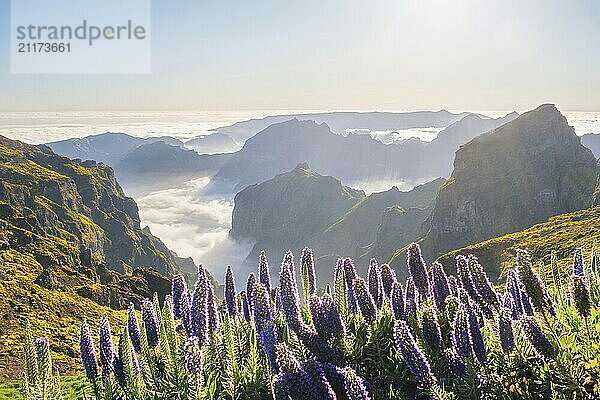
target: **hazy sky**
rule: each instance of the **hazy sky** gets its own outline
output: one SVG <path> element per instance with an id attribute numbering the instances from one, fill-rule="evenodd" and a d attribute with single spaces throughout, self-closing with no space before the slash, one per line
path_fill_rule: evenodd
<path id="1" fill-rule="evenodd" d="M 152 73 L 147 75 L 11 75 L 9 57 L 9 0 L 0 1 L 0 111 L 63 110 L 212 110 L 322 109 L 326 110 L 359 109 L 367 110 L 436 109 L 507 110 L 532 108 L 543 102 L 554 102 L 563 110 L 600 111 L 600 1 L 404 0 L 332 0 L 276 1 L 154 0 L 152 10 Z"/>

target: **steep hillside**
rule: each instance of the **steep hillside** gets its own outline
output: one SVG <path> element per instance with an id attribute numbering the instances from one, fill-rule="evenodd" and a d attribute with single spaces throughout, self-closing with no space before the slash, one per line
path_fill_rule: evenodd
<path id="1" fill-rule="evenodd" d="M 514 255 L 517 248 L 525 249 L 531 253 L 533 258 L 544 264 L 548 264 L 553 250 L 556 254 L 561 265 L 571 265 L 573 252 L 577 248 L 583 248 L 589 251 L 593 248 L 595 243 L 600 245 L 600 206 L 588 209 L 552 217 L 545 222 L 535 225 L 528 229 L 495 238 L 459 249 L 443 255 L 439 259 L 448 271 L 453 271 L 455 267 L 455 257 L 459 254 L 473 254 L 477 256 L 485 267 L 488 274 L 491 278 L 496 279 L 501 276 L 501 273 L 514 264 Z M 398 253 L 398 261 L 394 260 L 396 264 L 401 265 L 402 255 Z"/>
<path id="2" fill-rule="evenodd" d="M 384 192 L 374 193 L 363 199 L 351 208 L 333 224 L 327 228 L 317 240 L 313 240 L 313 246 L 327 254 L 331 252 L 335 257 L 346 255 L 362 261 L 371 255 L 370 248 L 377 239 L 381 229 L 380 223 L 386 225 L 383 230 L 391 229 L 390 222 L 383 213 L 389 208 L 402 210 L 402 214 L 409 219 L 394 219 L 398 225 L 398 230 L 406 230 L 414 233 L 417 225 L 421 225 L 431 212 L 434 199 L 440 186 L 446 181 L 442 177 L 433 181 L 416 187 L 410 191 L 403 192 L 394 187 Z M 406 244 L 420 236 L 418 235 L 400 235 L 396 230 L 395 237 L 380 236 L 380 242 L 375 245 L 380 256 L 384 252 L 388 241 L 397 244 L 392 247 L 392 252 L 402 245 Z M 411 237 L 408 242 L 402 241 L 405 236 Z M 410 219 L 414 219 L 414 223 L 409 223 Z"/>
<path id="3" fill-rule="evenodd" d="M 475 138 L 457 151 L 452 176 L 438 193 L 429 231 L 423 243 L 428 259 L 433 258 L 450 250 L 529 227 L 554 215 L 579 210 L 590 206 L 596 179 L 596 161 L 590 150 L 581 145 L 580 140 L 561 113 L 552 105 L 542 105 L 493 131 Z"/>
<path id="4" fill-rule="evenodd" d="M 116 319 L 123 316 L 106 308 L 123 309 L 132 301 L 135 305 L 155 291 L 164 296 L 171 288 L 167 277 L 177 269 L 177 257 L 146 228 L 141 229 L 137 206 L 134 201 L 124 195 L 109 166 L 91 161 L 82 162 L 55 155 L 47 146 L 32 146 L 0 137 L 0 308 L 2 314 L 0 321 L 0 370 L 4 374 L 15 374 L 19 371 L 12 368 L 18 355 L 15 345 L 23 318 L 30 319 L 37 332 L 57 339 L 58 347 L 53 348 L 57 359 L 66 366 L 65 372 L 76 366 L 76 331 L 78 323 L 83 317 L 96 318 L 105 311 Z"/>
<path id="5" fill-rule="evenodd" d="M 279 175 L 272 179 L 260 184 L 250 186 L 235 195 L 232 223 L 230 237 L 234 239 L 251 239 L 257 242 L 249 257 L 254 263 L 260 250 L 266 250 L 271 254 L 282 254 L 288 249 L 297 249 L 306 245 L 308 239 L 323 231 L 354 205 L 365 198 L 365 193 L 342 185 L 340 181 L 332 177 L 320 176 L 310 169 L 307 164 L 300 164 L 290 172 Z"/>

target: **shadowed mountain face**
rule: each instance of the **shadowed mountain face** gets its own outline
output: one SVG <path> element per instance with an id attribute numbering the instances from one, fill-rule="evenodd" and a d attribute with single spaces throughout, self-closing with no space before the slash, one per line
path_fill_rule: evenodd
<path id="1" fill-rule="evenodd" d="M 91 160 L 106 163 L 114 167 L 127 153 L 142 145 L 157 142 L 163 142 L 170 145 L 180 147 L 184 146 L 183 142 L 169 136 L 146 138 L 135 137 L 124 133 L 113 133 L 106 133 L 79 138 L 68 139 L 47 144 L 55 153 L 72 159 Z"/>
<path id="2" fill-rule="evenodd" d="M 363 192 L 345 186 L 337 179 L 317 174 L 305 164 L 300 164 L 293 170 L 260 184 L 249 186 L 236 195 L 230 237 L 234 239 L 249 239 L 257 242 L 246 261 L 247 265 L 255 265 L 259 252 L 265 249 L 269 255 L 279 256 L 289 249 L 300 251 L 305 245 L 312 248 L 323 271 L 328 271 L 338 257 L 352 256 L 361 270 L 368 264 L 368 258 L 374 254 L 373 246 L 381 254 L 388 253 L 417 239 L 421 233 L 420 227 L 431 211 L 431 206 L 438 188 L 445 180 L 438 179 L 407 192 L 401 192 L 395 187 L 387 191 L 366 196 Z M 384 212 L 391 207 L 399 207 L 406 214 L 405 225 L 397 224 L 396 232 L 402 228 L 408 233 L 403 236 L 396 236 L 374 246 Z M 274 266 L 280 260 L 272 260 Z"/>
<path id="3" fill-rule="evenodd" d="M 591 134 L 586 134 L 581 137 L 581 142 L 583 145 L 591 150 L 596 158 L 600 158 L 600 134 L 595 134 L 589 133 Z"/>
<path id="4" fill-rule="evenodd" d="M 440 133 L 439 137 L 431 142 L 424 142 L 417 139 L 386 145 L 366 135 L 351 134 L 346 137 L 333 133 L 326 124 L 318 124 L 312 121 L 300 121 L 296 119 L 272 125 L 248 140 L 240 151 L 236 152 L 217 174 L 215 178 L 230 182 L 239 190 L 249 185 L 261 182 L 294 167 L 297 163 L 308 162 L 315 171 L 322 174 L 334 176 L 344 181 L 375 180 L 426 180 L 438 176 L 448 176 L 451 172 L 454 153 L 461 144 L 487 131 L 503 124 L 515 118 L 516 113 L 511 113 L 505 117 L 494 119 L 485 119 L 473 114 L 469 114 Z"/>
<path id="5" fill-rule="evenodd" d="M 308 114 L 297 114 L 268 116 L 264 118 L 238 122 L 232 125 L 215 129 L 216 132 L 226 134 L 238 142 L 241 143 L 273 124 L 284 122 L 294 118 L 302 121 L 311 120 L 318 124 L 325 123 L 336 133 L 345 133 L 345 129 L 361 129 L 381 131 L 390 130 L 435 127 L 440 128 L 445 127 L 463 118 L 467 113 L 454 114 L 444 110 L 438 111 L 422 111 L 401 113 L 383 112 L 339 112 Z"/>
<path id="6" fill-rule="evenodd" d="M 456 154 L 452 176 L 439 191 L 431 221 L 431 226 L 422 246 L 429 259 L 450 250 L 528 227 L 557 214 L 579 210 L 590 206 L 596 178 L 595 166 L 596 161 L 590 150 L 581 145 L 580 139 L 561 113 L 552 105 L 542 105 L 495 130 L 480 136 L 460 147 Z"/>

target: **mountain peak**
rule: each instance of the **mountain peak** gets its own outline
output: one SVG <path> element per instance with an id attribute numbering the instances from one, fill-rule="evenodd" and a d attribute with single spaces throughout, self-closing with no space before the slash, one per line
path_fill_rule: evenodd
<path id="1" fill-rule="evenodd" d="M 456 153 L 453 173 L 447 184 L 440 189 L 432 217 L 431 228 L 424 247 L 436 255 L 457 248 L 528 227 L 553 215 L 578 210 L 589 206 L 595 182 L 595 159 L 590 150 L 582 146 L 579 138 L 558 109 L 553 104 L 544 104 L 493 130 L 476 138 L 461 146 Z"/>

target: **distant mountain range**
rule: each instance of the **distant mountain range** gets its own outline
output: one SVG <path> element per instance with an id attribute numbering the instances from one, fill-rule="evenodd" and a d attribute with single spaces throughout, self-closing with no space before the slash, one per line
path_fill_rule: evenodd
<path id="1" fill-rule="evenodd" d="M 209 135 L 202 135 L 184 142 L 186 147 L 194 150 L 200 154 L 229 153 L 234 152 L 240 149 L 243 146 L 224 133 L 217 132 Z"/>
<path id="2" fill-rule="evenodd" d="M 405 112 L 334 112 L 278 115 L 268 116 L 263 118 L 237 122 L 229 126 L 214 129 L 215 132 L 226 134 L 238 142 L 242 143 L 253 136 L 271 125 L 294 119 L 302 121 L 310 120 L 318 124 L 326 123 L 334 133 L 343 134 L 348 129 L 362 129 L 376 131 L 434 127 L 443 128 L 463 118 L 469 113 L 452 113 L 445 110 L 438 111 L 427 111 Z"/>
<path id="3" fill-rule="evenodd" d="M 454 153 L 461 144 L 487 131 L 510 121 L 516 117 L 517 113 L 512 113 L 497 119 L 487 119 L 473 114 L 469 114 L 442 131 L 437 138 L 430 142 L 418 140 L 408 140 L 398 144 L 385 145 L 367 135 L 351 134 L 345 137 L 334 133 L 325 123 L 318 124 L 311 120 L 294 119 L 272 125 L 247 140 L 241 150 L 233 154 L 215 176 L 215 180 L 222 180 L 232 183 L 238 191 L 249 185 L 265 181 L 280 173 L 290 170 L 298 163 L 307 162 L 317 173 L 334 176 L 346 182 L 383 179 L 416 181 L 430 179 L 440 176 L 448 176 L 451 172 Z"/>
<path id="4" fill-rule="evenodd" d="M 180 147 L 184 147 L 184 143 L 177 139 L 168 136 L 145 138 L 136 137 L 123 133 L 116 133 L 109 132 L 80 138 L 75 138 L 46 143 L 55 153 L 72 159 L 91 160 L 99 162 L 103 162 L 112 166 L 116 165 L 123 157 L 136 148 L 146 144 L 157 142 L 163 142 L 170 145 Z"/>

